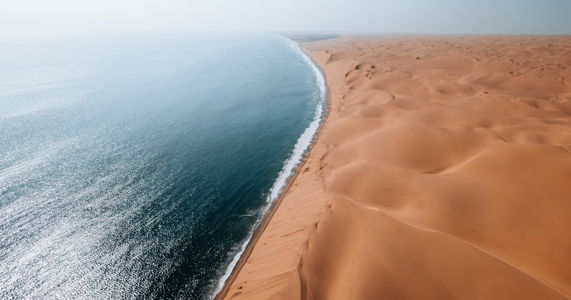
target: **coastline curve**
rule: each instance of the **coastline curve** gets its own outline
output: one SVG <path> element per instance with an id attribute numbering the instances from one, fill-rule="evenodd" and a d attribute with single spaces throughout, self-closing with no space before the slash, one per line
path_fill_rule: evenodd
<path id="1" fill-rule="evenodd" d="M 313 119 L 298 139 L 289 158 L 284 163 L 282 168 L 269 191 L 266 197 L 265 204 L 262 208 L 259 217 L 253 225 L 248 235 L 240 245 L 238 252 L 232 258 L 232 259 L 210 295 L 209 299 L 223 299 L 242 266 L 255 246 L 258 239 L 271 219 L 273 214 L 278 207 L 281 200 L 303 165 L 319 133 L 322 128 L 327 115 L 328 105 L 327 96 L 327 87 L 324 74 L 315 61 L 306 53 L 302 50 L 297 42 L 280 35 L 277 36 L 284 39 L 293 50 L 296 51 L 311 68 L 314 75 L 316 84 L 319 90 L 316 110 Z"/>

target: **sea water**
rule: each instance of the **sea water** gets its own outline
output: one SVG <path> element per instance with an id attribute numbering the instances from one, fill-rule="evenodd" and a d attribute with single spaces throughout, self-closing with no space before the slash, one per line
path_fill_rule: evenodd
<path id="1" fill-rule="evenodd" d="M 270 204 L 279 194 L 309 145 L 322 117 L 325 94 L 323 78 L 310 59 L 289 40 L 272 34 L 193 35 L 181 34 L 111 36 L 0 40 L 0 298 L 122 299 L 129 298 L 173 299 L 204 299 L 212 297 L 220 288 Z"/>

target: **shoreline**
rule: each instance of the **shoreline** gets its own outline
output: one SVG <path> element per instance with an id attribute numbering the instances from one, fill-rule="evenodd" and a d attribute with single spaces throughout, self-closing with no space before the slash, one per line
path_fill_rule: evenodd
<path id="1" fill-rule="evenodd" d="M 212 300 L 220 300 L 225 298 L 241 270 L 247 261 L 262 235 L 275 214 L 280 205 L 298 176 L 307 163 L 311 153 L 323 130 L 326 124 L 329 113 L 329 89 L 325 78 L 325 74 L 321 69 L 319 65 L 301 44 L 285 37 L 291 43 L 295 44 L 296 50 L 300 52 L 300 55 L 305 56 L 303 60 L 309 60 L 310 66 L 319 72 L 323 80 L 320 90 L 320 97 L 324 98 L 320 100 L 321 112 L 317 129 L 313 135 L 311 140 L 308 146 L 304 152 L 301 159 L 294 168 L 292 173 L 287 180 L 283 189 L 280 191 L 279 196 L 266 207 L 260 222 L 253 230 L 249 240 L 245 241 L 245 246 L 241 253 L 237 253 L 239 256 L 230 273 L 219 290 L 214 292 Z M 321 91 L 322 87 L 324 91 Z"/>

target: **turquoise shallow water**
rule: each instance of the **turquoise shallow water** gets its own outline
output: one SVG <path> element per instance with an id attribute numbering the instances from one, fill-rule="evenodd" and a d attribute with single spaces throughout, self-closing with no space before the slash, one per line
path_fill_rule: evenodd
<path id="1" fill-rule="evenodd" d="M 30 40 L 1 40 L 0 45 L 0 246 L 0 298 L 83 298 L 87 299 L 164 298 L 201 299 L 211 297 L 270 201 L 275 197 L 308 144 L 317 127 L 323 101 L 323 83 L 309 61 L 290 41 L 278 36 L 265 34 L 215 35 L 150 35 Z"/>

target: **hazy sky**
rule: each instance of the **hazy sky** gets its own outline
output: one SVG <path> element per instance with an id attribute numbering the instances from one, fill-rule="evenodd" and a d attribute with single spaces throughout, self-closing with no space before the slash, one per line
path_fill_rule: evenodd
<path id="1" fill-rule="evenodd" d="M 571 0 L 476 0 L 470 1 L 450 0 L 262 0 L 34 0 L 0 0 L 0 32 L 65 30 L 70 31 L 83 29 L 98 30 L 163 30 L 167 29 L 188 30 L 217 30 L 332 31 L 356 31 L 398 33 L 560 33 L 571 34 Z"/>

